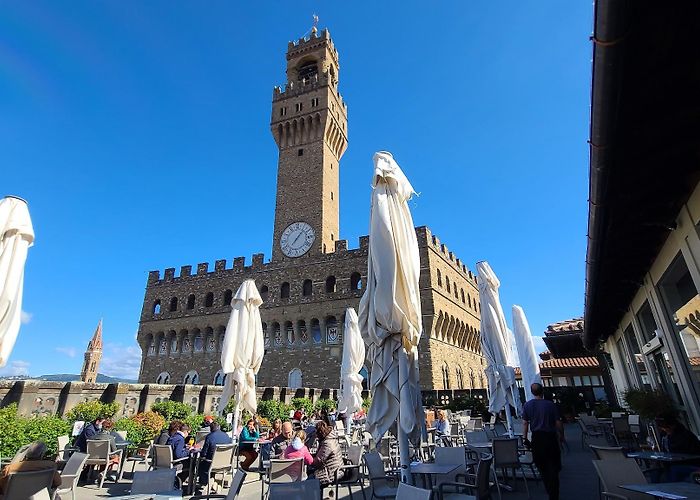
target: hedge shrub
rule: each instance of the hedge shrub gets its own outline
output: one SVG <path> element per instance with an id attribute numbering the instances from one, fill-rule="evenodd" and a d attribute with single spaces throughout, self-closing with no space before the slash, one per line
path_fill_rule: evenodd
<path id="1" fill-rule="evenodd" d="M 271 422 L 278 418 L 284 421 L 289 418 L 289 412 L 294 408 L 280 401 L 272 400 L 263 400 L 258 402 L 257 414 L 261 417 L 267 418 Z M 242 424 L 245 424 L 245 420 L 242 420 Z"/>
<path id="2" fill-rule="evenodd" d="M 307 398 L 293 398 L 291 401 L 291 405 L 294 410 L 300 409 L 303 410 L 306 415 L 310 415 L 313 411 L 314 407 L 314 404 L 311 399 Z"/>
<path id="3" fill-rule="evenodd" d="M 323 411 L 327 413 L 331 412 L 331 411 L 336 409 L 337 405 L 337 401 L 330 399 L 319 399 L 314 406 L 314 410 Z"/>
<path id="4" fill-rule="evenodd" d="M 6 407 L 0 408 L 0 456 L 12 458 L 20 447 L 34 441 L 43 441 L 47 447 L 47 457 L 54 457 L 57 452 L 57 437 L 61 435 L 69 435 L 72 426 L 66 421 L 56 416 L 22 417 L 17 414 L 17 404 L 12 404 Z"/>
<path id="5" fill-rule="evenodd" d="M 186 420 L 192 413 L 192 407 L 186 403 L 167 400 L 158 403 L 154 403 L 151 407 L 151 411 L 159 414 L 165 418 L 165 420 L 169 422 L 173 420 Z"/>
<path id="6" fill-rule="evenodd" d="M 128 418 L 122 418 L 115 423 L 115 430 L 127 431 L 127 440 L 132 442 L 128 449 L 135 449 L 151 440 L 155 438 L 166 425 L 166 421 L 160 414 L 153 412 L 147 412 L 134 415 Z"/>
<path id="7" fill-rule="evenodd" d="M 66 418 L 72 422 L 79 421 L 92 422 L 98 417 L 113 418 L 119 409 L 119 404 L 115 402 L 111 403 L 104 403 L 97 400 L 82 402 L 76 405 L 66 414 Z"/>

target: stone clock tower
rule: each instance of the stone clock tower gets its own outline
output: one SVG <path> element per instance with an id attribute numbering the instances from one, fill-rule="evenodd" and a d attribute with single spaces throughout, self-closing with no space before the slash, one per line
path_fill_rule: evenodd
<path id="1" fill-rule="evenodd" d="M 271 130 L 279 150 L 276 203 L 272 259 L 278 261 L 332 252 L 339 237 L 339 161 L 347 147 L 347 109 L 337 89 L 339 68 L 338 53 L 326 28 L 319 34 L 314 26 L 310 37 L 288 44 L 287 57 L 287 82 L 284 88 L 274 87 L 271 123 Z"/>

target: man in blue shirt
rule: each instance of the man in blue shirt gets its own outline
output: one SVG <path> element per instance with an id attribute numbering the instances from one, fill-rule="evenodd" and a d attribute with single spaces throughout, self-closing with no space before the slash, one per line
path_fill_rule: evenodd
<path id="1" fill-rule="evenodd" d="M 94 439 L 97 434 L 101 431 L 103 422 L 104 422 L 105 418 L 99 415 L 92 423 L 86 425 L 82 430 L 79 436 L 75 442 L 75 447 L 77 447 L 81 453 L 87 453 L 87 440 Z"/>
<path id="2" fill-rule="evenodd" d="M 527 438 L 529 429 L 532 433 L 531 447 L 534 462 L 541 474 L 545 488 L 549 496 L 549 500 L 559 500 L 559 474 L 561 467 L 560 442 L 564 443 L 564 436 L 563 427 L 557 407 L 554 403 L 543 398 L 543 386 L 538 383 L 533 383 L 530 390 L 535 398 L 527 402 L 523 408 L 523 433 L 525 444 L 529 444 Z"/>
<path id="3" fill-rule="evenodd" d="M 208 483 L 210 466 L 217 444 L 231 444 L 232 440 L 228 435 L 220 429 L 220 425 L 214 421 L 209 424 L 211 431 L 205 438 L 201 451 L 201 460 L 199 466 L 199 480 L 200 484 L 205 485 Z"/>

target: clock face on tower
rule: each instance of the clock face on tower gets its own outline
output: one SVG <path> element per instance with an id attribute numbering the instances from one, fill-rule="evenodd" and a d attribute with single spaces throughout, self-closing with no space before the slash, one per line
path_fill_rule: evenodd
<path id="1" fill-rule="evenodd" d="M 315 234 L 313 228 L 308 224 L 304 222 L 294 222 L 287 227 L 283 232 L 280 239 L 280 247 L 285 256 L 290 257 L 298 257 L 305 254 L 311 247 L 315 239 Z"/>

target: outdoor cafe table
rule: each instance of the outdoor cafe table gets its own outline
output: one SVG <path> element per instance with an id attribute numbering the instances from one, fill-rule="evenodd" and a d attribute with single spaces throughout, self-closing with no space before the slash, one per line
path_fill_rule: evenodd
<path id="1" fill-rule="evenodd" d="M 436 475 L 448 474 L 454 471 L 460 467 L 460 464 L 449 464 L 427 463 L 414 463 L 416 464 L 411 464 L 410 469 L 411 474 L 421 475 L 423 483 L 424 489 L 431 489 L 434 485 L 433 477 Z"/>
<path id="2" fill-rule="evenodd" d="M 123 440 L 116 440 L 115 445 L 117 449 L 122 450 L 119 469 L 117 478 L 121 478 L 126 460 L 126 456 L 128 451 L 128 447 L 133 443 L 131 441 Z"/>
<path id="3" fill-rule="evenodd" d="M 669 483 L 628 484 L 624 485 L 619 485 L 620 488 L 632 491 L 643 493 L 655 498 L 664 499 L 682 498 L 693 499 L 700 498 L 700 485 L 688 482 L 673 482 Z"/>
<path id="4" fill-rule="evenodd" d="M 201 448 L 196 446 L 194 446 L 189 449 L 189 463 L 188 482 L 187 487 L 183 489 L 185 493 L 190 495 L 193 494 L 195 486 L 197 470 L 199 463 Z"/>

